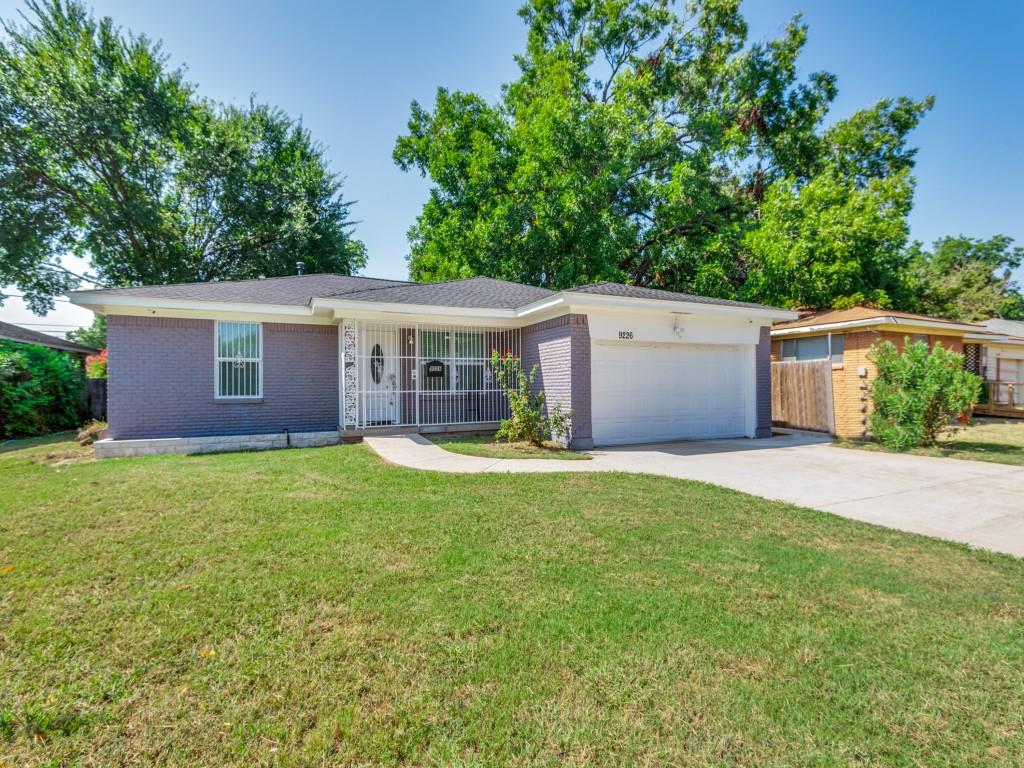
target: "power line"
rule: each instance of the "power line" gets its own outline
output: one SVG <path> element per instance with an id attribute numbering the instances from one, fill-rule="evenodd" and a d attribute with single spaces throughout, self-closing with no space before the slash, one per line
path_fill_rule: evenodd
<path id="1" fill-rule="evenodd" d="M 27 327 L 32 326 L 36 326 L 40 328 L 82 328 L 78 323 L 18 323 L 17 325 Z"/>
<path id="2" fill-rule="evenodd" d="M 0 292 L 0 298 L 10 298 L 25 299 L 26 297 L 20 294 L 7 294 Z M 52 300 L 62 302 L 70 303 L 70 299 L 54 297 Z"/>

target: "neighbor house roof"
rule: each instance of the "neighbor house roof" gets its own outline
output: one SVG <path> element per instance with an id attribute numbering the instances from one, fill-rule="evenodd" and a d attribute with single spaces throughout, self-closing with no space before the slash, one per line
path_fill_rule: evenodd
<path id="1" fill-rule="evenodd" d="M 952 331 L 985 331 L 983 326 L 954 320 L 894 310 L 858 306 L 841 310 L 829 310 L 810 314 L 797 320 L 784 322 L 773 325 L 772 332 L 820 329 L 854 327 L 877 324 L 920 325 L 931 327 L 944 327 Z"/>
<path id="2" fill-rule="evenodd" d="M 1017 347 L 1024 346 L 1024 322 L 998 319 L 983 321 L 981 330 L 967 334 L 965 338 L 991 345 L 1000 344 L 1009 345 Z"/>
<path id="3" fill-rule="evenodd" d="M 40 332 L 9 323 L 0 321 L 0 338 L 28 344 L 32 344 L 75 353 L 88 354 L 93 354 L 100 351 L 94 348 L 82 345 Z"/>
<path id="4" fill-rule="evenodd" d="M 989 331 L 1013 337 L 1024 337 L 1024 321 L 1007 320 L 996 318 L 984 321 L 982 324 Z"/>

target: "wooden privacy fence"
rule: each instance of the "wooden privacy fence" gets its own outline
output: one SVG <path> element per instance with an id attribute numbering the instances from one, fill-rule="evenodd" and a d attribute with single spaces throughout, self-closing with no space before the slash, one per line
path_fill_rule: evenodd
<path id="1" fill-rule="evenodd" d="M 819 360 L 776 362 L 771 363 L 772 405 L 772 424 L 798 429 L 835 433 L 832 384 L 832 364 L 830 359 Z"/>
<path id="2" fill-rule="evenodd" d="M 107 398 L 107 379 L 86 379 L 86 400 L 90 419 L 101 420 L 106 420 Z"/>

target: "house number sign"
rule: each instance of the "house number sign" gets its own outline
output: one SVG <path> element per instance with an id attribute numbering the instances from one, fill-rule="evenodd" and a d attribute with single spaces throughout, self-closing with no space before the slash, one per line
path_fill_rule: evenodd
<path id="1" fill-rule="evenodd" d="M 445 363 L 435 360 L 434 361 L 430 361 L 425 364 L 425 373 L 427 378 L 443 378 L 445 374 Z"/>
<path id="2" fill-rule="evenodd" d="M 633 340 L 634 336 L 634 331 L 620 330 L 618 332 L 618 338 L 621 340 Z"/>

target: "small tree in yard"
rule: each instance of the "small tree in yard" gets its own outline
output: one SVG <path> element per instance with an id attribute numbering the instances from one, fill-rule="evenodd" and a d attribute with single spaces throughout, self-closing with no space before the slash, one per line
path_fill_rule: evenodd
<path id="1" fill-rule="evenodd" d="M 906 343 L 902 354 L 892 342 L 885 341 L 872 347 L 868 357 L 877 367 L 878 375 L 871 387 L 873 410 L 870 419 L 871 432 L 885 447 L 901 451 L 914 447 L 934 445 L 944 431 L 951 430 L 955 419 L 969 412 L 977 404 L 981 388 L 981 378 L 963 369 L 963 356 L 936 344 L 930 352 L 926 342 Z"/>
<path id="2" fill-rule="evenodd" d="M 520 359 L 509 350 L 503 355 L 494 350 L 492 354 L 491 365 L 498 383 L 505 393 L 510 409 L 510 418 L 503 420 L 495 437 L 508 442 L 528 442 L 538 446 L 550 439 L 568 443 L 571 429 L 571 411 L 563 411 L 558 403 L 548 411 L 545 392 L 541 390 L 535 391 L 534 387 L 538 366 L 534 365 L 528 374 L 524 370 Z"/>

